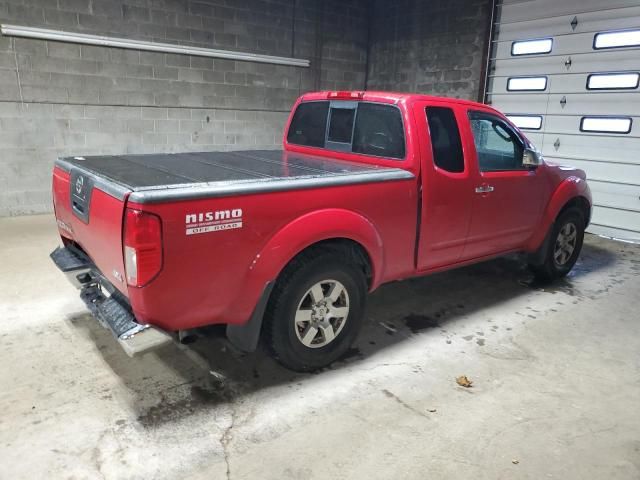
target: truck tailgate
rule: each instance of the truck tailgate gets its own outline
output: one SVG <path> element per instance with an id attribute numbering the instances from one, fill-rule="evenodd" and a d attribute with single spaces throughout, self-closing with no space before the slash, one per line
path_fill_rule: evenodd
<path id="1" fill-rule="evenodd" d="M 79 167 L 66 169 L 57 165 L 53 174 L 53 199 L 57 223 L 61 235 L 76 242 L 92 260 L 106 278 L 121 292 L 126 296 L 128 295 L 123 263 L 122 234 L 123 218 L 127 192 L 125 188 L 116 184 L 111 185 L 106 181 Z M 120 193 L 114 196 L 116 190 Z"/>

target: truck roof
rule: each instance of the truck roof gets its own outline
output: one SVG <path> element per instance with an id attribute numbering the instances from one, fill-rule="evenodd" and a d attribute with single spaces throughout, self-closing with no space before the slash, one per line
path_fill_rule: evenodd
<path id="1" fill-rule="evenodd" d="M 389 103 L 395 104 L 404 101 L 429 100 L 462 104 L 487 107 L 487 105 L 472 101 L 463 99 L 414 93 L 394 92 L 385 91 L 354 90 L 350 91 L 326 91 L 312 92 L 304 94 L 299 98 L 303 101 L 324 100 L 354 100 L 354 99 L 374 102 Z"/>
<path id="2" fill-rule="evenodd" d="M 129 198 L 136 203 L 150 203 L 206 197 L 217 197 L 275 191 L 355 184 L 414 178 L 411 173 L 399 168 L 390 168 L 330 158 L 276 150 L 227 151 L 203 152 L 74 157 L 60 158 L 56 161 L 56 166 L 68 172 L 75 170 L 87 177 L 102 190 L 119 199 Z"/>

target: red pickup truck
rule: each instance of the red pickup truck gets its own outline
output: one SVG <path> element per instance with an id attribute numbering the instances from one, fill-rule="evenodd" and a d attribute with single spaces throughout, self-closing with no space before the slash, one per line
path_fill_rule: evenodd
<path id="1" fill-rule="evenodd" d="M 248 352 L 264 341 L 277 360 L 289 368 L 304 371 L 325 366 L 345 353 L 356 337 L 362 321 L 367 294 L 386 282 L 457 267 L 513 252 L 526 252 L 534 273 L 548 280 L 568 274 L 578 257 L 591 212 L 591 195 L 583 171 L 546 163 L 532 144 L 503 114 L 481 103 L 413 94 L 356 91 L 305 93 L 294 105 L 283 140 L 283 150 L 78 157 L 57 159 L 53 174 L 53 202 L 62 245 L 50 257 L 78 288 L 89 309 L 115 336 L 129 354 L 145 352 L 204 325 L 225 324 L 230 342 Z"/>

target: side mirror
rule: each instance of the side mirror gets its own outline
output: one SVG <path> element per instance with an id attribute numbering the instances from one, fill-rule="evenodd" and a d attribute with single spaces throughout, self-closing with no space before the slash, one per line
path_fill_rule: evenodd
<path id="1" fill-rule="evenodd" d="M 535 169 L 543 163 L 543 159 L 541 154 L 539 151 L 528 148 L 524 148 L 523 155 L 522 163 L 523 167 Z"/>

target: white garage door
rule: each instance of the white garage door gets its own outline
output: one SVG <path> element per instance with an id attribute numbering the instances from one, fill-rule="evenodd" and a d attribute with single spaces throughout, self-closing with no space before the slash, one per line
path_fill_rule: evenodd
<path id="1" fill-rule="evenodd" d="M 504 0 L 498 7 L 490 67 L 487 102 L 510 116 L 543 152 L 548 160 L 581 168 L 587 172 L 595 203 L 590 232 L 640 242 L 640 0 Z"/>

